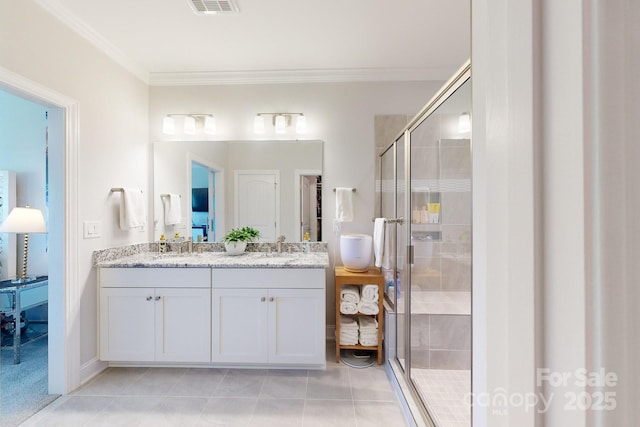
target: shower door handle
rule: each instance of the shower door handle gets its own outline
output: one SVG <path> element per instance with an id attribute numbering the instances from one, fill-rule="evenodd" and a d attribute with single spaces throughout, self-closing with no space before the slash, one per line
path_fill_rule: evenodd
<path id="1" fill-rule="evenodd" d="M 407 248 L 407 255 L 408 263 L 412 265 L 413 263 L 414 265 L 414 247 L 413 245 L 409 245 Z"/>

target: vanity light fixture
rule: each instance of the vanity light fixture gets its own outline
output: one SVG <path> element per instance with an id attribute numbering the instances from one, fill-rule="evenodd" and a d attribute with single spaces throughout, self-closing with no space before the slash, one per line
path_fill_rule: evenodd
<path id="1" fill-rule="evenodd" d="M 184 116 L 183 127 L 183 133 L 189 135 L 194 135 L 198 133 L 198 123 L 202 122 L 201 127 L 206 134 L 212 135 L 216 133 L 216 124 L 215 117 L 210 114 L 177 114 L 172 113 L 165 116 L 163 120 L 163 133 L 166 134 L 172 135 L 176 133 L 175 116 Z"/>
<path id="2" fill-rule="evenodd" d="M 470 113 L 466 112 L 464 112 L 459 116 L 458 121 L 458 132 L 461 133 L 466 133 L 470 132 L 471 128 L 471 122 Z"/>
<path id="3" fill-rule="evenodd" d="M 257 134 L 261 134 L 265 132 L 264 116 L 268 115 L 272 116 L 272 122 L 276 133 L 283 134 L 287 132 L 287 128 L 291 125 L 292 117 L 296 115 L 296 133 L 300 134 L 306 132 L 306 119 L 303 113 L 258 113 L 254 120 L 254 132 Z"/>

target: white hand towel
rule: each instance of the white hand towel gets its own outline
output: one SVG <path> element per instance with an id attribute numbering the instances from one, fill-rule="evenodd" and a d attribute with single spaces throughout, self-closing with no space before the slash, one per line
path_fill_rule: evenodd
<path id="1" fill-rule="evenodd" d="M 344 301 L 343 300 L 340 304 L 340 312 L 343 314 L 355 314 L 359 311 L 358 310 L 357 304 Z"/>
<path id="2" fill-rule="evenodd" d="M 340 334 L 340 344 L 343 345 L 354 345 L 358 344 L 358 335 L 357 333 L 354 335 L 346 335 Z"/>
<path id="3" fill-rule="evenodd" d="M 128 188 L 123 188 L 120 207 L 120 229 L 125 230 L 146 226 L 147 220 L 145 206 L 145 200 L 142 191 L 138 189 Z"/>
<path id="4" fill-rule="evenodd" d="M 164 217 L 165 225 L 172 225 L 181 223 L 182 219 L 181 208 L 181 197 L 177 194 L 169 194 L 163 197 L 164 209 Z"/>
<path id="5" fill-rule="evenodd" d="M 357 305 L 357 311 L 358 311 L 363 314 L 371 315 L 375 315 L 379 313 L 379 311 L 378 302 L 371 302 L 363 301 L 361 300 Z M 344 314 L 348 314 L 350 313 L 346 313 Z"/>
<path id="6" fill-rule="evenodd" d="M 353 221 L 353 208 L 352 195 L 353 193 L 352 188 L 346 188 L 340 187 L 336 189 L 336 220 L 339 222 L 349 222 Z"/>
<path id="7" fill-rule="evenodd" d="M 366 346 L 377 346 L 378 344 L 377 335 L 376 337 L 372 337 L 364 336 L 365 337 L 360 337 L 359 341 L 361 345 Z"/>
<path id="8" fill-rule="evenodd" d="M 379 298 L 379 289 L 378 285 L 374 284 L 369 284 L 362 286 L 362 291 L 361 300 L 371 302 L 377 302 Z"/>
<path id="9" fill-rule="evenodd" d="M 341 331 L 348 330 L 358 330 L 358 324 L 354 318 L 347 316 L 341 315 L 340 318 L 340 327 Z"/>
<path id="10" fill-rule="evenodd" d="M 354 303 L 358 303 L 360 300 L 360 294 L 359 287 L 354 285 L 342 286 L 340 295 L 341 301 L 344 301 Z"/>
<path id="11" fill-rule="evenodd" d="M 373 331 L 377 331 L 378 327 L 378 323 L 376 319 L 372 317 L 368 316 L 364 316 L 360 315 L 359 317 L 358 315 L 358 325 L 359 329 L 361 332 L 369 330 Z"/>
<path id="12" fill-rule="evenodd" d="M 378 267 L 389 268 L 390 264 L 389 249 L 389 240 L 387 234 L 387 223 L 385 218 L 376 218 L 374 221 L 373 244 L 374 248 L 375 266 Z"/>

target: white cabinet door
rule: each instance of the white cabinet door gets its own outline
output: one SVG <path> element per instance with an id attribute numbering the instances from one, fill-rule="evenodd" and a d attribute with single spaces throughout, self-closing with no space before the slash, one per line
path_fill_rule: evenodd
<path id="1" fill-rule="evenodd" d="M 321 364 L 325 362 L 325 293 L 323 289 L 269 289 L 269 304 L 269 363 L 312 364 Z"/>
<path id="2" fill-rule="evenodd" d="M 228 289 L 224 288 L 212 290 L 212 362 L 242 363 L 264 363 L 267 359 L 267 290 L 261 289 Z"/>
<path id="3" fill-rule="evenodd" d="M 153 361 L 155 349 L 154 342 L 155 338 L 154 293 L 153 288 L 101 288 L 100 293 L 100 359 L 107 361 Z"/>
<path id="4" fill-rule="evenodd" d="M 210 289 L 158 288 L 155 293 L 155 316 L 156 322 L 155 361 L 192 362 L 209 362 L 211 347 L 211 308 Z"/>

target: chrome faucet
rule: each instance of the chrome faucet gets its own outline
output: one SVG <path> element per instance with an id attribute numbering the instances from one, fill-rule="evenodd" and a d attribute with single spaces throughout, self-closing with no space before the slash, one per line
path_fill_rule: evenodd
<path id="1" fill-rule="evenodd" d="M 278 237 L 276 243 L 277 248 L 277 252 L 280 253 L 282 252 L 282 244 L 285 240 L 285 236 L 283 235 L 282 235 Z"/>

